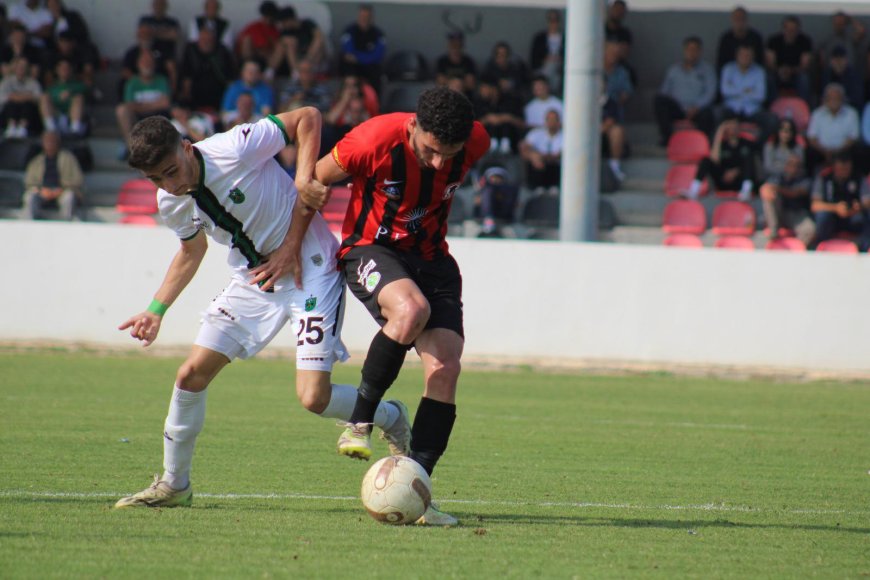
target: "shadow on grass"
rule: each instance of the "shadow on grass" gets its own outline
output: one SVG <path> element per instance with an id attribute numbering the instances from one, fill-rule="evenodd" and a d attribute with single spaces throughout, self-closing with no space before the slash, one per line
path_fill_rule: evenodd
<path id="1" fill-rule="evenodd" d="M 564 516 L 549 516 L 513 514 L 488 514 L 483 516 L 472 516 L 462 520 L 466 525 L 475 524 L 483 526 L 489 523 L 501 523 L 515 525 L 549 525 L 601 527 L 650 528 L 697 531 L 704 528 L 761 529 L 777 529 L 803 531 L 811 531 L 870 534 L 870 527 L 848 527 L 837 524 L 831 525 L 774 523 L 753 523 L 739 522 L 725 519 L 705 520 L 666 520 L 647 518 L 619 518 Z"/>

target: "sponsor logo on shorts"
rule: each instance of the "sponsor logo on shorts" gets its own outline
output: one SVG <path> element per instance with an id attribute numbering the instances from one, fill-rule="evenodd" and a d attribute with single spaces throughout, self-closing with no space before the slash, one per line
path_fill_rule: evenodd
<path id="1" fill-rule="evenodd" d="M 233 188 L 229 193 L 229 197 L 232 202 L 236 204 L 240 204 L 244 202 L 246 198 L 244 193 L 238 188 Z"/>
<path id="2" fill-rule="evenodd" d="M 368 292 L 372 293 L 379 283 L 381 279 L 381 274 L 378 272 L 372 272 L 366 277 L 365 282 L 365 287 Z"/>
<path id="3" fill-rule="evenodd" d="M 317 303 L 317 299 L 314 295 L 305 300 L 304 308 L 306 312 L 311 312 L 315 308 Z"/>
<path id="4" fill-rule="evenodd" d="M 457 182 L 447 185 L 444 191 L 442 199 L 445 200 L 452 198 L 460 186 L 462 182 Z"/>
<path id="5" fill-rule="evenodd" d="M 317 254 L 313 256 L 311 256 L 311 260 L 314 265 L 320 267 L 323 263 L 323 258 L 321 254 Z"/>

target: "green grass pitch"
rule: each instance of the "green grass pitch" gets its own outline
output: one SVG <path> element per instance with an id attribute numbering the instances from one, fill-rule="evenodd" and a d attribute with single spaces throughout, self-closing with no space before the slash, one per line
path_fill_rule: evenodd
<path id="1" fill-rule="evenodd" d="M 805 577 L 844 578 L 870 575 L 868 412 L 870 385 L 861 383 L 730 381 L 662 375 L 598 376 L 467 370 L 461 378 L 458 417 L 450 448 L 434 476 L 434 496 L 463 523 L 455 528 L 391 527 L 375 523 L 364 512 L 356 496 L 366 465 L 337 456 L 334 448 L 339 428 L 302 410 L 292 391 L 293 364 L 276 359 L 232 363 L 211 387 L 206 421 L 193 466 L 194 508 L 112 511 L 117 496 L 144 488 L 161 465 L 163 421 L 178 359 L 49 351 L 0 354 L 0 578 L 446 578 Z M 420 396 L 421 369 L 406 368 L 390 394 L 404 399 L 414 411 Z M 356 383 L 360 367 L 342 364 L 335 374 L 339 382 Z M 376 454 L 386 454 L 384 443 L 376 442 Z"/>

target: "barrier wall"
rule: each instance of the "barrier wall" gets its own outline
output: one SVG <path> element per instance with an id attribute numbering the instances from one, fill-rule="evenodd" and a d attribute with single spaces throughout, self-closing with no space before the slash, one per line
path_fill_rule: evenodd
<path id="1" fill-rule="evenodd" d="M 821 254 L 752 253 L 620 245 L 457 239 L 450 243 L 463 271 L 468 356 L 533 357 L 571 361 L 602 359 L 656 363 L 690 363 L 870 372 L 870 308 L 867 304 L 870 257 Z M 168 229 L 96 224 L 41 223 L 5 221 L 0 222 L 0 251 L 5 281 L 0 287 L 0 340 L 84 341 L 110 345 L 130 344 L 132 339 L 115 329 L 119 323 L 147 306 L 179 244 Z M 200 312 L 229 279 L 225 248 L 212 244 L 199 273 L 165 318 L 159 342 L 164 345 L 188 345 L 196 334 Z M 350 350 L 365 351 L 377 326 L 350 294 L 343 337 Z M 274 345 L 292 348 L 295 337 L 287 327 Z"/>

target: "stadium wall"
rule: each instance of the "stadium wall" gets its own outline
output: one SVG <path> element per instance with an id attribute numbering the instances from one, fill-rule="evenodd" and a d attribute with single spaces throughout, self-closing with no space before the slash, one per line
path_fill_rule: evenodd
<path id="1" fill-rule="evenodd" d="M 604 360 L 657 364 L 695 364 L 870 373 L 870 359 L 865 350 L 870 342 L 870 308 L 865 306 L 870 269 L 868 256 L 737 252 L 617 245 L 456 239 L 450 242 L 464 272 L 467 356 L 516 361 L 531 359 L 575 362 Z M 84 342 L 115 347 L 133 345 L 132 339 L 115 327 L 147 306 L 179 244 L 169 230 L 86 223 L 4 222 L 0 230 L 0 253 L 7 281 L 0 290 L 3 307 L 0 341 Z M 224 248 L 213 243 L 197 277 L 167 315 L 158 343 L 185 348 L 197 333 L 199 313 L 229 280 Z M 343 338 L 352 351 L 365 352 L 376 327 L 359 303 L 349 295 Z M 287 327 L 273 346 L 292 349 L 295 337 Z"/>

